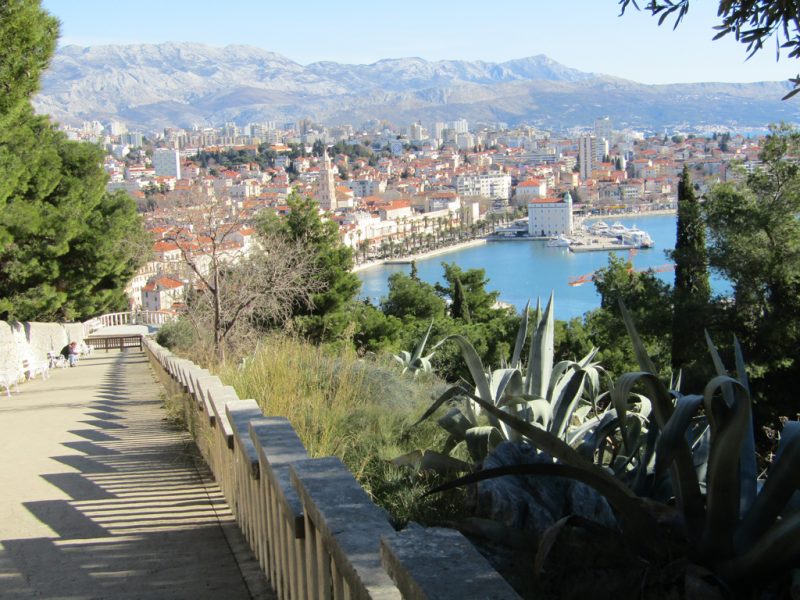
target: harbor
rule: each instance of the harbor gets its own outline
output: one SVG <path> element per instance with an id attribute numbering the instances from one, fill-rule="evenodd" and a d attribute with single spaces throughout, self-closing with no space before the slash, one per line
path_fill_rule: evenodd
<path id="1" fill-rule="evenodd" d="M 634 226 L 627 226 L 618 221 L 609 226 L 605 221 L 601 220 L 579 228 L 569 237 L 559 236 L 548 242 L 548 245 L 565 246 L 574 253 L 603 251 L 605 252 L 621 250 L 646 249 L 654 247 L 655 243 L 649 233 Z"/>
<path id="2" fill-rule="evenodd" d="M 599 305 L 600 299 L 592 282 L 594 272 L 608 265 L 608 252 L 595 251 L 573 252 L 567 247 L 548 246 L 547 240 L 515 240 L 511 243 L 488 243 L 452 251 L 448 254 L 417 260 L 418 278 L 429 283 L 441 282 L 443 275 L 442 262 L 457 263 L 462 269 L 483 268 L 489 281 L 487 289 L 500 291 L 499 299 L 522 310 L 529 299 L 546 298 L 554 290 L 556 318 L 567 319 L 580 316 Z M 637 250 L 634 257 L 629 250 L 616 244 L 611 251 L 626 259 L 631 259 L 635 270 L 640 271 L 653 270 L 661 281 L 672 284 L 674 273 L 661 269 L 666 261 L 664 252 L 675 246 L 675 213 L 659 215 L 614 216 L 607 221 L 612 224 L 616 219 L 629 228 L 636 226 L 648 232 L 655 244 L 654 248 Z M 409 265 L 390 265 L 382 264 L 359 272 L 358 276 L 362 281 L 362 297 L 376 304 L 388 294 L 388 278 L 393 272 L 409 273 Z M 729 285 L 712 273 L 712 286 L 716 294 L 729 292 Z M 586 284 L 575 285 L 578 278 Z"/>

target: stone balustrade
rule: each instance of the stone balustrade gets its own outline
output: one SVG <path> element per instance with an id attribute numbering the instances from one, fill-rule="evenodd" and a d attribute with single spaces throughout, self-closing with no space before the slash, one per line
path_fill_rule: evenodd
<path id="1" fill-rule="evenodd" d="M 146 325 L 159 326 L 176 319 L 175 313 L 164 311 L 129 311 L 127 312 L 122 312 L 105 314 L 97 318 L 100 327 L 108 327 L 124 325 Z"/>
<path id="2" fill-rule="evenodd" d="M 317 599 L 424 599 L 473 598 L 518 599 L 518 595 L 458 531 L 416 527 L 396 533 L 382 508 L 377 507 L 340 460 L 334 457 L 310 458 L 287 418 L 264 415 L 255 400 L 239 399 L 234 390 L 204 369 L 174 355 L 148 338 L 144 346 L 155 372 L 169 394 L 182 402 L 186 422 L 254 553 L 279 598 L 294 600 Z"/>

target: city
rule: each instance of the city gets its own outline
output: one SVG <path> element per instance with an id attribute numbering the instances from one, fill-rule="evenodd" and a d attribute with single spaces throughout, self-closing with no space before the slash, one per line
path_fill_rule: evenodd
<path id="1" fill-rule="evenodd" d="M 292 193 L 315 199 L 324 217 L 337 222 L 342 242 L 353 249 L 358 268 L 382 260 L 423 253 L 493 232 L 502 223 L 529 216 L 539 206 L 549 206 L 569 192 L 574 216 L 632 213 L 639 214 L 675 209 L 678 177 L 685 163 L 689 165 L 699 196 L 716 183 L 736 180 L 759 166 L 760 139 L 723 132 L 708 135 L 678 134 L 649 137 L 638 131 L 615 131 L 610 118 L 602 117 L 574 137 L 552 137 L 548 131 L 499 124 L 473 131 L 466 120 L 432 123 L 429 129 L 416 122 L 401 130 L 384 123 L 367 123 L 357 130 L 351 126 L 326 127 L 308 122 L 277 127 L 275 123 L 227 124 L 217 129 L 167 129 L 161 132 L 128 132 L 123 122 L 86 122 L 81 129 L 65 127 L 68 137 L 103 144 L 108 152 L 104 167 L 109 176 L 108 191 L 123 190 L 135 199 L 149 231 L 154 235 L 154 259 L 141 269 L 128 288 L 130 307 L 157 310 L 180 308 L 185 287 L 191 280 L 178 244 L 194 245 L 196 257 L 202 254 L 204 232 L 200 215 L 213 205 L 217 219 L 239 224 L 229 231 L 224 252 L 233 259 L 253 246 L 253 218 L 262 210 L 285 214 L 287 197 Z M 552 238 L 572 235 L 572 219 L 561 227 L 529 232 L 530 237 Z M 175 231 L 181 231 L 181 241 L 174 239 Z"/>

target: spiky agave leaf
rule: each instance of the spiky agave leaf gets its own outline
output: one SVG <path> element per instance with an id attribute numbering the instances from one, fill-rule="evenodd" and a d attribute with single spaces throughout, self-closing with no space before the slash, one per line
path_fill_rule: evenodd
<path id="1" fill-rule="evenodd" d="M 530 300 L 528 300 L 522 313 L 521 321 L 517 333 L 510 366 L 512 368 L 521 368 L 521 359 L 522 353 L 527 336 L 528 329 Z"/>
<path id="2" fill-rule="evenodd" d="M 647 389 L 653 404 L 653 413 L 655 417 L 655 426 L 662 429 L 672 415 L 673 409 L 672 396 L 662 381 L 658 377 L 658 373 L 639 336 L 630 314 L 621 298 L 619 302 L 620 310 L 642 372 L 636 375 Z M 676 447 L 675 460 L 671 468 L 671 477 L 675 494 L 690 527 L 698 527 L 704 517 L 704 507 L 697 480 L 697 475 L 694 468 L 690 449 L 687 444 Z"/>
<path id="3" fill-rule="evenodd" d="M 419 359 L 424 351 L 425 346 L 429 338 L 432 328 L 434 321 L 432 320 L 428 327 L 425 334 L 415 348 L 412 355 L 410 360 L 413 362 Z"/>
<path id="4" fill-rule="evenodd" d="M 525 381 L 526 385 L 525 393 L 536 396 L 547 397 L 547 388 L 550 382 L 553 366 L 554 344 L 554 297 L 552 291 L 550 297 L 541 320 L 539 320 L 531 338 L 531 342 Z"/>
<path id="5" fill-rule="evenodd" d="M 736 547 L 741 550 L 745 550 L 758 542 L 758 538 L 763 535 L 765 531 L 773 525 L 780 514 L 785 508 L 800 485 L 800 436 L 796 432 L 786 436 L 790 439 L 780 448 L 767 478 L 762 488 L 750 510 L 745 517 L 736 535 Z M 795 513 L 790 519 L 800 513 Z"/>
<path id="6" fill-rule="evenodd" d="M 708 463 L 706 506 L 706 521 L 703 537 L 702 550 L 708 557 L 726 557 L 734 554 L 733 535 L 739 521 L 740 505 L 739 457 L 741 445 L 751 421 L 749 395 L 744 387 L 735 379 L 726 375 L 719 375 L 710 380 L 704 391 L 704 405 L 711 432 L 711 451 Z M 726 400 L 716 393 L 723 387 L 730 389 L 734 397 L 733 405 L 729 406 Z"/>
<path id="7" fill-rule="evenodd" d="M 492 426 L 477 426 L 469 429 L 466 433 L 466 443 L 468 451 L 475 462 L 482 462 L 486 457 L 490 451 L 503 441 L 503 436 L 498 429 Z"/>
<path id="8" fill-rule="evenodd" d="M 566 464 L 553 463 L 549 464 L 536 464 L 514 465 L 490 469 L 467 475 L 428 490 L 425 495 L 437 493 L 465 485 L 504 476 L 552 476 L 565 477 L 579 481 L 591 487 L 607 499 L 611 506 L 619 516 L 625 533 L 644 551 L 651 556 L 661 556 L 668 552 L 665 536 L 654 517 L 647 511 L 642 501 L 633 494 L 615 478 L 589 462 L 589 469 Z M 540 432 L 544 435 L 558 439 L 546 432 Z"/>
<path id="9" fill-rule="evenodd" d="M 755 500 L 757 492 L 757 466 L 754 434 L 751 417 L 750 425 L 747 429 L 739 452 L 740 488 L 739 494 L 740 506 L 740 516 L 744 515 L 752 505 Z M 734 335 L 734 350 L 737 375 L 737 379 L 749 396 L 749 384 L 741 348 L 737 339 Z M 705 331 L 706 342 L 716 371 L 718 375 L 729 375 L 716 347 L 707 331 Z M 732 406 L 735 401 L 735 394 L 732 385 L 722 385 L 722 391 L 723 397 L 728 406 Z"/>

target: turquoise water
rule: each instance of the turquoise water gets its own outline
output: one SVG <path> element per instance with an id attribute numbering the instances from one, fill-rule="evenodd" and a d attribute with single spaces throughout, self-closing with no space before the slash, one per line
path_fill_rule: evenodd
<path id="1" fill-rule="evenodd" d="M 599 306 L 600 299 L 592 283 L 570 287 L 567 282 L 572 278 L 587 274 L 607 265 L 608 252 L 571 253 L 565 248 L 547 247 L 545 241 L 506 241 L 493 242 L 418 261 L 417 266 L 420 278 L 430 283 L 442 281 L 442 262 L 455 262 L 463 269 L 484 268 L 489 279 L 488 290 L 500 290 L 500 300 L 512 304 L 521 310 L 529 298 L 534 302 L 537 296 L 545 302 L 551 291 L 555 292 L 555 316 L 560 319 L 576 317 Z M 655 242 L 655 248 L 636 251 L 633 261 L 636 270 L 668 264 L 664 250 L 674 248 L 676 217 L 658 216 L 615 218 L 604 218 L 608 224 L 618 221 L 629 227 L 635 225 L 649 233 Z M 376 301 L 388 294 L 388 276 L 396 271 L 410 273 L 410 265 L 381 265 L 357 273 L 362 282 L 362 296 Z M 711 281 L 716 293 L 726 293 L 728 285 L 718 278 Z M 674 273 L 670 271 L 657 274 L 663 281 L 673 284 Z M 622 250 L 616 253 L 626 258 L 628 253 Z"/>

